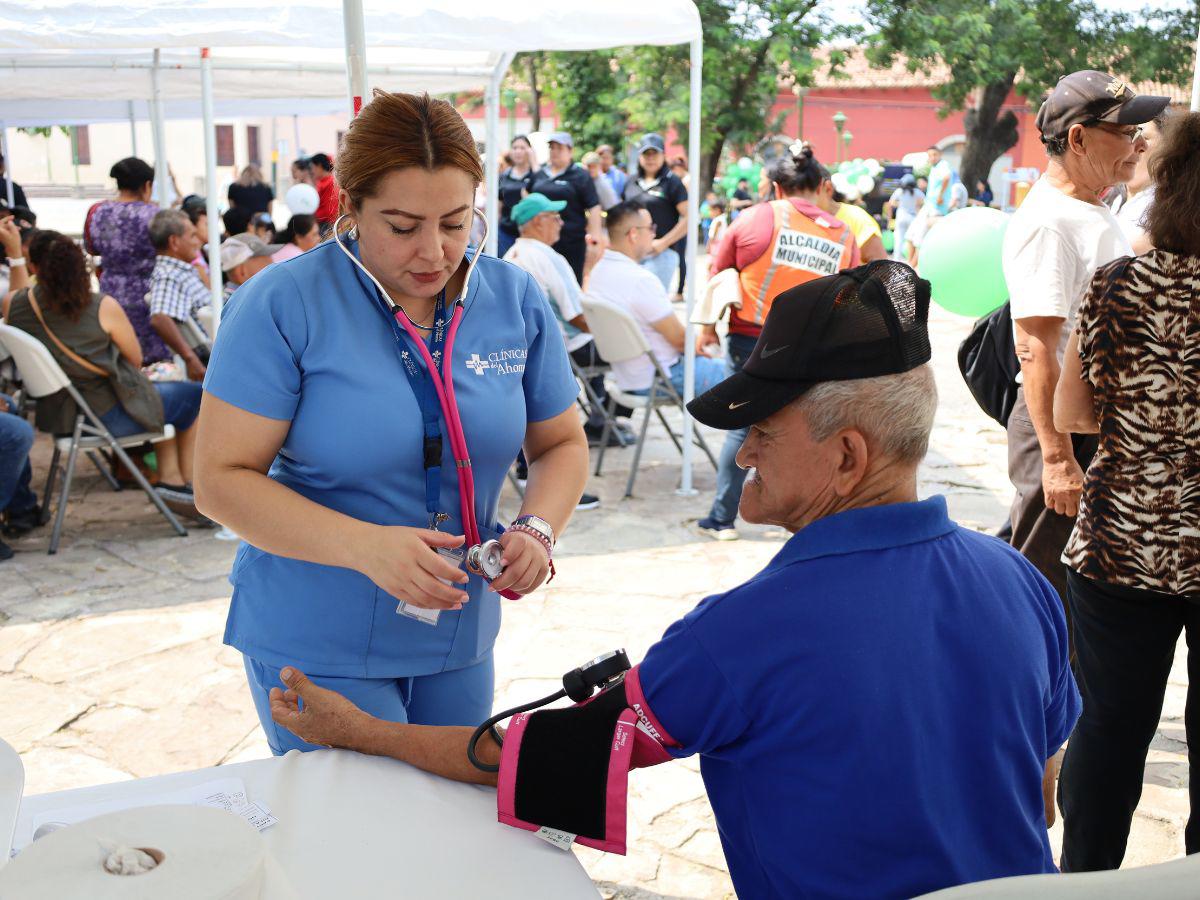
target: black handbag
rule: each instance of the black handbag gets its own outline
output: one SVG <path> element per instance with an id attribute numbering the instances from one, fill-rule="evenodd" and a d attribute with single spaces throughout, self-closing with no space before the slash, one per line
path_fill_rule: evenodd
<path id="1" fill-rule="evenodd" d="M 1016 379 L 1021 370 L 1016 354 L 1010 306 L 1007 301 L 998 309 L 977 321 L 971 332 L 959 346 L 958 363 L 965 382 L 977 403 L 988 416 L 1005 427 L 1015 403 L 1019 386 Z"/>

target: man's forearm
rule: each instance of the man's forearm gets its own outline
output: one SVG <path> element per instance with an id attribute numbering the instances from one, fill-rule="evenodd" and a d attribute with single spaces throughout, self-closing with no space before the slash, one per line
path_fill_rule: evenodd
<path id="1" fill-rule="evenodd" d="M 1070 436 L 1060 432 L 1054 427 L 1053 400 L 1060 373 L 1060 368 L 1056 357 L 1048 353 L 1022 362 L 1023 388 L 1030 418 L 1038 437 L 1043 459 L 1050 461 L 1062 460 L 1072 456 L 1073 452 Z"/>
<path id="2" fill-rule="evenodd" d="M 467 746 L 474 729 L 466 726 L 429 726 L 401 724 L 370 717 L 363 726 L 360 739 L 350 748 L 367 754 L 394 758 L 428 772 L 456 781 L 492 786 L 497 785 L 498 773 L 480 771 L 467 758 Z M 498 765 L 502 750 L 489 734 L 485 733 L 478 743 L 475 754 L 484 764 Z"/>
<path id="3" fill-rule="evenodd" d="M 151 325 L 170 349 L 177 353 L 185 362 L 196 356 L 194 349 L 185 340 L 174 319 L 164 313 L 156 313 L 151 316 Z"/>

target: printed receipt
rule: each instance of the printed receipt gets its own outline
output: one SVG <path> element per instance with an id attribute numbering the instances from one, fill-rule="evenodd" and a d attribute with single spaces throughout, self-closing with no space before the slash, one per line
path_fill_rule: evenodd
<path id="1" fill-rule="evenodd" d="M 222 791 L 214 793 L 204 798 L 199 805 L 223 809 L 241 817 L 254 827 L 261 832 L 278 823 L 278 819 L 272 815 L 268 809 L 260 803 L 250 802 L 246 797 L 244 788 L 231 793 Z"/>

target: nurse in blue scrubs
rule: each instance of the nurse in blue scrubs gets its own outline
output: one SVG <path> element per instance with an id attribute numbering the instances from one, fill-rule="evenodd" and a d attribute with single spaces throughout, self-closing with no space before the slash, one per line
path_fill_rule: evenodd
<path id="1" fill-rule="evenodd" d="M 196 456 L 195 492 L 198 508 L 244 537 L 230 576 L 234 589 L 224 641 L 243 653 L 250 689 L 273 753 L 312 748 L 272 722 L 267 699 L 283 665 L 299 665 L 317 682 L 351 696 L 358 705 L 387 720 L 432 725 L 475 725 L 490 715 L 494 684 L 492 652 L 501 617 L 501 589 L 527 595 L 544 584 L 550 569 L 548 542 L 525 528 L 504 529 L 497 521 L 498 498 L 508 468 L 522 446 L 530 464 L 522 515 L 558 535 L 566 525 L 587 479 L 587 444 L 574 403 L 577 392 L 560 332 L 543 293 L 525 272 L 501 260 L 482 255 L 468 276 L 474 191 L 484 176 L 471 133 L 451 105 L 423 96 L 377 92 L 349 128 L 336 164 L 342 210 L 341 245 L 332 240 L 264 271 L 238 290 L 238 302 L 221 326 L 206 377 Z M 440 411 L 430 416 L 433 385 L 409 334 L 393 316 L 393 302 L 426 339 L 431 355 L 441 347 L 434 325 L 464 295 L 462 319 L 448 362 L 475 481 L 475 513 L 481 540 L 499 537 L 505 570 L 491 585 L 435 552 L 440 548 L 463 548 L 465 530 L 448 427 Z M 439 611 L 435 625 L 396 613 L 400 598 L 413 607 Z"/>

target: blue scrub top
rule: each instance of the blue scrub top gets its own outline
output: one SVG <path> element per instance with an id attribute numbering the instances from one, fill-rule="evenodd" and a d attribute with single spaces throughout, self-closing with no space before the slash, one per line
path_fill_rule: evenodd
<path id="1" fill-rule="evenodd" d="M 245 411 L 292 424 L 268 475 L 314 502 L 361 520 L 383 525 L 427 527 L 421 413 L 399 355 L 409 339 L 391 316 L 377 289 L 331 241 L 295 258 L 267 268 L 238 291 L 236 304 L 219 329 L 204 385 L 209 393 Z M 491 650 L 500 625 L 500 598 L 473 575 L 467 588 L 470 599 L 461 612 L 443 611 L 436 627 L 396 614 L 397 601 L 357 571 L 285 558 L 242 543 L 229 576 L 234 589 L 224 642 L 269 665 L 295 664 L 316 674 L 350 677 L 398 677 L 430 674 L 474 664 Z M 577 390 L 560 332 L 545 296 L 527 273 L 499 259 L 483 255 L 473 273 L 451 361 L 456 393 L 475 478 L 476 512 L 482 540 L 497 536 L 497 505 L 504 478 L 523 441 L 527 423 L 550 419 L 572 406 Z M 464 534 L 455 466 L 444 422 L 440 510 L 451 517 L 440 530 Z"/>
<path id="2" fill-rule="evenodd" d="M 909 898 L 967 881 L 1056 871 L 1043 815 L 1042 778 L 1045 763 L 1065 743 L 1081 711 L 1080 698 L 1069 667 L 1066 621 L 1059 596 L 1039 572 L 1006 543 L 959 527 L 948 518 L 943 497 L 923 501 L 850 510 L 818 520 L 794 535 L 761 573 L 728 593 L 709 597 L 666 632 L 638 668 L 647 705 L 684 757 L 697 752 L 736 893 L 751 898 Z"/>

